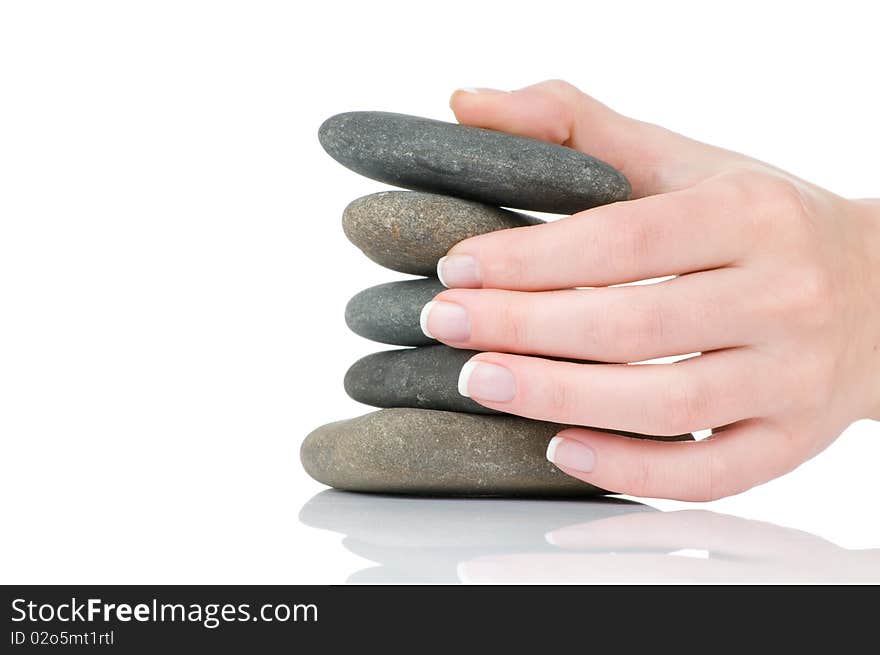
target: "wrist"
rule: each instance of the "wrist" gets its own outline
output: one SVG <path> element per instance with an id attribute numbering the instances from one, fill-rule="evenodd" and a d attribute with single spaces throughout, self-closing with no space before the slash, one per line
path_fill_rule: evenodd
<path id="1" fill-rule="evenodd" d="M 869 419 L 880 420 L 880 199 L 857 200 L 856 202 L 864 233 L 863 251 L 867 262 L 868 270 L 864 278 L 870 311 L 866 317 L 868 324 L 868 341 L 866 354 L 872 366 L 868 378 L 868 387 L 871 391 Z"/>

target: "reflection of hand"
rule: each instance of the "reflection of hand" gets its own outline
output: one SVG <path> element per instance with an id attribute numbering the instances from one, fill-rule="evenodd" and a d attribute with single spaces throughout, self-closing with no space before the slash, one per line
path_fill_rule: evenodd
<path id="1" fill-rule="evenodd" d="M 549 532 L 545 539 L 565 552 L 488 556 L 459 564 L 459 575 L 463 581 L 479 583 L 679 583 L 880 583 L 880 549 L 857 551 L 844 549 L 811 534 L 762 522 L 699 510 L 660 513 L 629 514 L 571 526 Z"/>
<path id="2" fill-rule="evenodd" d="M 705 500 L 736 493 L 785 473 L 824 449 L 855 419 L 880 416 L 880 302 L 880 203 L 844 199 L 763 163 L 621 116 L 566 83 L 547 82 L 510 93 L 487 91 L 454 93 L 451 105 L 461 123 L 508 131 L 563 144 L 595 155 L 622 170 L 632 182 L 635 200 L 592 209 L 560 221 L 477 236 L 457 244 L 437 267 L 449 290 L 437 296 L 423 317 L 431 334 L 450 346 L 484 351 L 465 366 L 459 386 L 478 403 L 513 414 L 571 424 L 668 435 L 720 427 L 710 439 L 698 443 L 642 441 L 581 429 L 564 430 L 547 453 L 563 471 L 603 488 L 633 495 Z M 682 362 L 636 366 L 585 365 L 506 353 L 516 353 L 611 362 L 631 362 L 703 352 Z M 678 277 L 650 285 L 610 286 L 670 275 Z"/>

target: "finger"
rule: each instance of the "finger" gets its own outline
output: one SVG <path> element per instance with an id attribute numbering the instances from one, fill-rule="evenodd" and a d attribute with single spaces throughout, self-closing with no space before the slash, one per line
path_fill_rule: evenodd
<path id="1" fill-rule="evenodd" d="M 710 353 L 671 364 L 624 365 L 571 363 L 502 353 L 481 353 L 470 359 L 461 370 L 458 390 L 485 407 L 534 419 L 655 435 L 676 435 L 729 424 L 747 418 L 767 415 L 778 409 L 777 395 L 780 376 L 758 372 L 767 364 L 751 349 L 742 348 Z"/>
<path id="2" fill-rule="evenodd" d="M 603 206 L 546 224 L 503 230 L 470 238 L 456 244 L 438 264 L 438 274 L 446 287 L 495 288 L 530 291 L 560 289 L 583 286 L 604 286 L 718 268 L 738 262 L 749 255 L 762 235 L 762 217 L 771 215 L 776 209 L 751 184 L 751 178 L 744 174 L 726 174 L 690 189 L 633 201 Z"/>
<path id="3" fill-rule="evenodd" d="M 809 440 L 796 438 L 791 430 L 764 419 L 753 419 L 727 428 L 702 441 L 688 442 L 662 442 L 623 437 L 580 428 L 564 430 L 552 440 L 548 449 L 548 458 L 564 472 L 584 481 L 616 493 L 691 501 L 709 501 L 741 492 L 789 472 L 813 454 L 804 444 Z"/>
<path id="4" fill-rule="evenodd" d="M 697 142 L 654 125 L 638 121 L 619 114 L 569 84 L 559 81 L 548 81 L 508 93 L 485 89 L 455 92 L 449 102 L 457 118 L 463 124 L 509 132 L 571 147 L 599 158 L 623 172 L 631 182 L 635 198 L 684 188 L 721 171 L 735 161 L 746 160 L 743 156 Z"/>
<path id="5" fill-rule="evenodd" d="M 607 362 L 635 362 L 659 357 L 722 349 L 750 344 L 774 314 L 773 309 L 755 301 L 758 281 L 752 282 L 745 271 L 736 267 L 683 276 L 652 285 L 537 292 L 527 292 L 487 289 L 455 289 L 441 292 L 424 308 L 424 324 L 431 337 L 456 348 L 529 354 Z"/>

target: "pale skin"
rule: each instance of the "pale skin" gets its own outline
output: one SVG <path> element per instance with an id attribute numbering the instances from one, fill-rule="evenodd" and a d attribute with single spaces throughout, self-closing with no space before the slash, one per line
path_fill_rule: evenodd
<path id="1" fill-rule="evenodd" d="M 711 437 L 693 442 L 644 441 L 581 428 L 564 429 L 551 443 L 547 456 L 565 473 L 613 492 L 702 502 L 736 494 L 787 472 L 824 450 L 854 420 L 880 417 L 880 200 L 848 200 L 761 162 L 620 115 L 565 82 L 549 81 L 510 93 L 483 89 L 455 92 L 450 103 L 460 123 L 514 133 L 572 147 L 602 159 L 624 173 L 633 185 L 633 200 L 588 210 L 550 223 L 477 236 L 455 245 L 437 269 L 448 289 L 422 313 L 425 330 L 446 345 L 483 351 L 464 368 L 459 390 L 485 406 L 534 419 L 667 436 L 712 428 Z M 630 364 L 692 353 L 700 355 L 669 363 Z M 588 365 L 550 360 L 541 356 L 608 362 Z M 668 276 L 676 276 L 651 284 L 612 286 Z"/>

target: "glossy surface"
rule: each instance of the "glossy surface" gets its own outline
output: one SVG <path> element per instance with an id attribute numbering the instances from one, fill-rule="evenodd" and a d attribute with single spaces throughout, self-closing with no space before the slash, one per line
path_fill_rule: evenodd
<path id="1" fill-rule="evenodd" d="M 370 496 L 330 490 L 315 495 L 300 511 L 299 520 L 308 526 L 344 535 L 343 548 L 371 562 L 351 573 L 346 582 L 361 584 L 409 583 L 472 584 L 623 584 L 828 583 L 880 583 L 880 549 L 855 550 L 844 548 L 808 532 L 701 509 L 661 511 L 649 504 L 614 499 L 568 500 L 422 499 Z"/>

